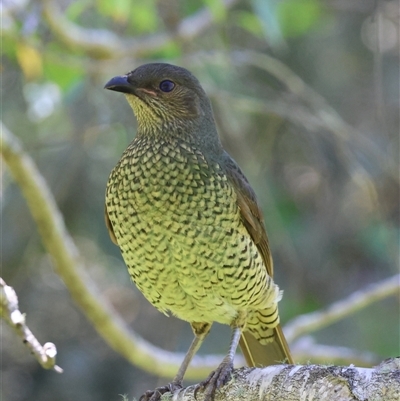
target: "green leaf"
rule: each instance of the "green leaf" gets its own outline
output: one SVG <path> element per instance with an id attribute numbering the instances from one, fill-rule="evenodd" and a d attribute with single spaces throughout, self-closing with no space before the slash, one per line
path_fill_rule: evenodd
<path id="1" fill-rule="evenodd" d="M 67 90 L 76 82 L 80 80 L 85 73 L 84 69 L 80 67 L 71 65 L 67 63 L 63 63 L 61 59 L 56 61 L 52 58 L 46 57 L 45 55 L 43 66 L 44 75 L 47 80 L 54 82 L 59 85 L 59 86 L 64 93 Z"/>
<path id="2" fill-rule="evenodd" d="M 260 21 L 257 16 L 250 12 L 246 11 L 239 11 L 233 15 L 236 21 L 236 24 L 245 30 L 258 37 L 262 37 L 263 35 L 263 29 L 261 24 Z"/>
<path id="3" fill-rule="evenodd" d="M 264 32 L 265 36 L 272 45 L 279 45 L 283 41 L 281 29 L 276 13 L 277 6 L 281 3 L 281 0 L 252 0 L 253 8 L 260 22 Z"/>
<path id="4" fill-rule="evenodd" d="M 1 39 L 1 55 L 5 55 L 11 59 L 16 61 L 16 42 L 15 37 L 4 35 Z"/>
<path id="5" fill-rule="evenodd" d="M 82 0 L 78 1 L 75 1 L 70 3 L 66 10 L 66 14 L 69 20 L 75 21 L 85 10 L 91 6 L 91 3 L 87 0 Z"/>
<path id="6" fill-rule="evenodd" d="M 106 0 L 97 0 L 98 7 L 98 11 L 105 16 L 110 17 L 115 21 L 122 24 L 126 23 L 129 19 L 130 14 L 132 7 L 133 9 L 131 0 L 112 0 L 114 1 Z"/>
<path id="7" fill-rule="evenodd" d="M 280 26 L 284 37 L 293 37 L 302 35 L 311 29 L 313 25 L 315 25 L 321 14 L 321 6 L 319 2 L 315 0 L 286 0 L 278 3 L 276 11 Z"/>
<path id="8" fill-rule="evenodd" d="M 134 7 L 131 8 L 131 26 L 138 32 L 142 33 L 146 33 L 155 31 L 158 27 L 159 23 L 158 15 L 155 2 L 152 0 L 151 1 L 141 2 L 135 3 Z"/>
<path id="9" fill-rule="evenodd" d="M 204 0 L 204 2 L 209 9 L 215 21 L 220 22 L 226 19 L 226 9 L 222 0 Z"/>
<path id="10" fill-rule="evenodd" d="M 180 57 L 182 53 L 182 49 L 181 48 L 178 44 L 174 42 L 170 42 L 170 43 L 166 45 L 159 51 L 154 53 L 153 56 L 156 59 L 174 59 Z"/>

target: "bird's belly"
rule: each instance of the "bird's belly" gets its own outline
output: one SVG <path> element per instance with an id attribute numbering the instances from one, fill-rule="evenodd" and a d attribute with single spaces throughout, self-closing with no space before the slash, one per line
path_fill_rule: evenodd
<path id="1" fill-rule="evenodd" d="M 260 256 L 249 236 L 235 228 L 225 228 L 214 219 L 214 223 L 204 225 L 189 215 L 171 218 L 170 213 L 152 213 L 144 215 L 138 215 L 135 221 L 129 220 L 129 227 L 126 226 L 121 249 L 131 277 L 146 298 L 162 312 L 170 311 L 183 320 L 192 321 L 217 322 L 230 325 L 241 309 L 258 309 L 274 302 L 267 297 L 268 278 Z M 235 227 L 235 222 L 230 225 Z"/>

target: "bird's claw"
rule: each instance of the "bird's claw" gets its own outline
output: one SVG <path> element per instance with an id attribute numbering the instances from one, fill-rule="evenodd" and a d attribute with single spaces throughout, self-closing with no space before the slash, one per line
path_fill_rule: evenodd
<path id="1" fill-rule="evenodd" d="M 224 360 L 215 371 L 211 372 L 211 374 L 202 382 L 197 385 L 194 391 L 194 397 L 197 401 L 197 395 L 198 391 L 203 392 L 203 401 L 214 401 L 216 391 L 230 380 L 233 367 L 232 361 L 228 360 L 226 361 Z"/>
<path id="2" fill-rule="evenodd" d="M 139 401 L 158 401 L 161 399 L 162 395 L 168 392 L 172 393 L 171 394 L 180 389 L 182 389 L 182 384 L 177 382 L 173 382 L 161 387 L 157 387 L 156 389 L 147 391 L 140 397 Z"/>

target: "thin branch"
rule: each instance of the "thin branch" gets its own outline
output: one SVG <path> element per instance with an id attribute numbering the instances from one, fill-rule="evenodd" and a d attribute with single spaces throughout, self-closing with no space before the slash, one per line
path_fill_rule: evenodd
<path id="1" fill-rule="evenodd" d="M 71 295 L 98 332 L 109 345 L 133 364 L 155 375 L 166 377 L 173 377 L 185 355 L 166 351 L 152 345 L 128 328 L 120 316 L 104 298 L 94 283 L 85 271 L 84 263 L 78 250 L 67 230 L 62 216 L 48 187 L 33 161 L 23 150 L 19 141 L 0 121 L 1 137 L 0 145 L 2 155 L 9 168 L 25 197 L 33 217 L 36 222 L 44 244 L 48 252 L 52 257 L 57 272 L 63 280 Z M 188 379 L 195 380 L 204 377 L 222 360 L 222 356 L 203 356 L 196 355 L 186 375 Z"/>
<path id="2" fill-rule="evenodd" d="M 48 342 L 42 346 L 28 327 L 25 321 L 25 315 L 20 312 L 18 304 L 18 298 L 13 288 L 7 285 L 1 277 L 0 280 L 0 315 L 16 333 L 31 352 L 43 368 L 53 370 L 59 373 L 63 372 L 62 368 L 56 365 L 56 357 L 57 353 L 56 346 L 52 343 Z"/>
<path id="3" fill-rule="evenodd" d="M 332 133 L 338 139 L 335 144 L 339 151 L 344 157 L 350 173 L 364 171 L 364 167 L 354 162 L 359 159 L 355 157 L 348 143 L 356 144 L 358 150 L 363 149 L 380 160 L 386 160 L 382 166 L 386 173 L 398 181 L 398 168 L 394 158 L 389 157 L 367 136 L 361 135 L 359 131 L 346 122 L 328 102 L 324 97 L 319 94 L 295 73 L 283 63 L 270 55 L 250 50 L 238 50 L 228 54 L 230 62 L 240 66 L 253 66 L 265 71 L 283 84 L 292 96 L 288 98 L 282 95 L 280 99 L 259 99 L 213 87 L 207 88 L 207 92 L 217 99 L 222 99 L 224 103 L 229 99 L 229 104 L 251 114 L 259 114 L 274 113 L 297 125 L 304 127 L 310 132 Z M 200 61 L 214 63 L 222 59 L 219 52 L 197 54 L 188 58 L 197 63 Z M 365 176 L 370 175 L 365 172 Z"/>
<path id="4" fill-rule="evenodd" d="M 105 29 L 94 29 L 84 28 L 68 20 L 60 9 L 58 3 L 52 0 L 42 0 L 44 17 L 54 34 L 66 45 L 76 51 L 84 51 L 91 55 L 93 58 L 104 59 L 128 57 L 133 58 L 143 57 L 147 55 L 151 54 L 164 48 L 173 42 L 188 42 L 201 34 L 207 29 L 214 24 L 214 17 L 210 10 L 206 7 L 184 19 L 178 24 L 174 33 L 165 32 L 148 35 L 132 39 L 122 38 L 110 31 Z M 239 0 L 222 0 L 226 9 L 232 8 Z"/>
<path id="5" fill-rule="evenodd" d="M 284 329 L 286 337 L 289 343 L 293 342 L 297 338 L 301 336 L 321 329 L 355 313 L 373 303 L 395 295 L 399 295 L 400 287 L 400 275 L 396 275 L 374 284 L 370 285 L 363 289 L 355 292 L 346 298 L 336 302 L 323 311 L 314 312 L 297 317 L 290 322 L 286 324 Z"/>
<path id="6" fill-rule="evenodd" d="M 315 364 L 327 364 L 342 365 L 351 364 L 362 367 L 370 367 L 379 363 L 380 357 L 372 352 L 353 349 L 347 347 L 326 345 L 316 343 L 313 337 L 309 336 L 304 336 L 295 341 L 291 346 L 291 353 L 296 356 L 296 363 L 305 363 L 311 361 Z"/>
<path id="7" fill-rule="evenodd" d="M 268 55 L 254 51 L 247 50 L 245 51 L 236 51 L 232 53 L 232 57 L 235 62 L 241 64 L 252 65 L 269 73 L 286 86 L 288 90 L 302 100 L 314 110 L 315 114 L 315 118 L 322 122 L 325 126 L 330 128 L 336 134 L 343 139 L 347 139 L 350 132 L 354 129 L 344 121 L 341 117 L 328 103 L 325 99 L 305 83 L 302 79 L 283 63 L 277 59 Z"/>

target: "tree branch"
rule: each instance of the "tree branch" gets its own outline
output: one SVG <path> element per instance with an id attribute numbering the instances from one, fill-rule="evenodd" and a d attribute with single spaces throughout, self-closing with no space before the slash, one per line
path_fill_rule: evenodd
<path id="1" fill-rule="evenodd" d="M 336 302 L 323 311 L 318 311 L 299 316 L 285 325 L 285 333 L 288 343 L 292 342 L 297 338 L 303 335 L 323 328 L 360 310 L 373 303 L 394 295 L 398 295 L 400 287 L 400 275 L 396 275 L 374 284 L 372 284 L 361 290 L 355 292 L 346 298 Z"/>
<path id="2" fill-rule="evenodd" d="M 0 144 L 2 155 L 25 198 L 37 225 L 44 244 L 52 258 L 57 272 L 63 280 L 72 297 L 98 332 L 109 345 L 133 364 L 155 375 L 166 377 L 173 377 L 178 369 L 184 356 L 180 353 L 169 352 L 156 347 L 146 341 L 128 328 L 120 316 L 102 296 L 94 283 L 85 271 L 84 263 L 78 250 L 67 230 L 62 216 L 48 187 L 33 161 L 23 150 L 18 139 L 0 122 L 1 137 Z M 222 356 L 203 356 L 196 355 L 185 377 L 194 380 L 204 377 L 222 360 Z"/>
<path id="3" fill-rule="evenodd" d="M 305 336 L 296 340 L 291 346 L 291 353 L 296 356 L 296 362 L 304 362 L 311 361 L 315 364 L 323 364 L 329 362 L 336 365 L 340 365 L 353 364 L 362 367 L 370 367 L 379 363 L 381 357 L 369 351 L 363 351 L 341 346 L 335 346 L 320 344 L 316 343 L 315 339 L 311 336 Z"/>
<path id="4" fill-rule="evenodd" d="M 13 328 L 17 335 L 22 338 L 23 343 L 25 344 L 43 368 L 47 369 L 51 369 L 59 373 L 64 372 L 61 368 L 55 364 L 57 352 L 56 347 L 53 343 L 48 342 L 42 346 L 28 327 L 25 322 L 25 315 L 20 312 L 18 305 L 18 298 L 13 288 L 7 285 L 1 277 L 0 280 L 0 316 L 7 322 L 9 326 Z"/>
<path id="5" fill-rule="evenodd" d="M 232 401 L 248 400 L 267 401 L 301 401 L 305 400 L 324 401 L 363 401 L 367 400 L 382 401 L 395 401 L 400 399 L 400 358 L 385 361 L 377 367 L 372 369 L 365 368 L 315 365 L 298 366 L 290 365 L 279 365 L 262 368 L 242 368 L 234 371 L 231 380 L 216 393 L 215 401 L 227 400 Z M 195 401 L 194 394 L 195 385 L 174 393 L 172 400 L 177 401 Z M 201 390 L 197 394 L 197 401 L 203 401 Z"/>
<path id="6" fill-rule="evenodd" d="M 208 8 L 206 7 L 184 19 L 178 24 L 174 33 L 165 32 L 143 36 L 134 39 L 122 38 L 110 31 L 105 29 L 94 29 L 84 28 L 66 19 L 56 2 L 52 0 L 42 0 L 44 17 L 54 34 L 66 45 L 76 51 L 84 51 L 92 57 L 100 59 L 106 59 L 127 57 L 134 58 L 143 57 L 160 50 L 173 42 L 188 42 L 201 34 L 214 23 L 214 17 Z M 225 8 L 228 9 L 238 2 L 238 0 L 223 0 Z"/>

